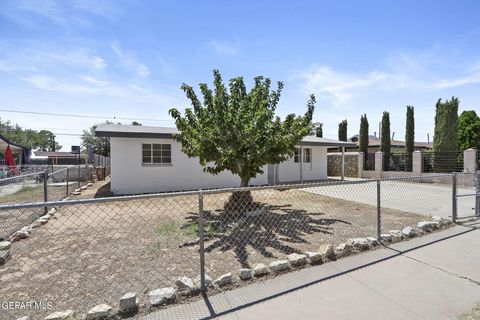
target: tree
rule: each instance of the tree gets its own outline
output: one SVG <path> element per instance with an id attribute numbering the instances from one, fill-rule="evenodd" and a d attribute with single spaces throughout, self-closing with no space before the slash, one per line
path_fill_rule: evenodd
<path id="1" fill-rule="evenodd" d="M 359 141 L 359 151 L 364 153 L 364 156 L 366 160 L 368 152 L 369 136 L 369 125 L 368 120 L 366 114 L 365 114 L 361 116 L 360 126 Z"/>
<path id="2" fill-rule="evenodd" d="M 389 161 L 391 153 L 391 147 L 390 126 L 390 122 L 389 113 L 385 111 L 384 110 L 383 114 L 381 126 L 381 140 L 380 151 L 382 151 L 384 155 L 384 161 L 385 167 L 388 171 L 389 167 L 390 161 Z"/>
<path id="3" fill-rule="evenodd" d="M 415 133 L 414 122 L 414 107 L 412 106 L 407 106 L 406 117 L 406 125 L 405 144 L 405 148 L 407 164 L 406 166 L 408 171 L 411 171 L 413 164 L 413 154 L 415 146 L 414 145 L 414 137 Z"/>
<path id="4" fill-rule="evenodd" d="M 214 86 L 213 90 L 203 83 L 199 85 L 203 100 L 203 104 L 199 99 L 193 88 L 185 83 L 181 88 L 191 102 L 193 108 L 186 108 L 184 116 L 175 108 L 169 110 L 169 114 L 175 119 L 175 123 L 180 133 L 173 135 L 174 139 L 182 144 L 182 151 L 190 157 L 198 157 L 201 164 L 206 172 L 213 174 L 228 171 L 240 177 L 240 186 L 245 187 L 249 185 L 250 180 L 263 172 L 263 167 L 268 164 L 277 164 L 286 160 L 294 155 L 296 146 L 301 142 L 302 138 L 308 135 L 312 128 L 311 122 L 314 109 L 315 99 L 312 94 L 307 104 L 307 111 L 303 117 L 290 114 L 282 121 L 275 113 L 283 86 L 283 82 L 278 82 L 276 91 L 270 91 L 271 80 L 261 76 L 254 78 L 254 86 L 248 93 L 242 77 L 237 77 L 230 80 L 228 90 L 224 85 L 219 70 L 213 70 Z M 240 201 L 247 201 L 252 202 L 249 192 L 234 192 L 228 203 L 234 205 Z"/>
<path id="5" fill-rule="evenodd" d="M 463 111 L 460 115 L 458 119 L 458 146 L 461 151 L 471 148 L 475 148 L 480 151 L 480 118 L 473 109 L 468 111 Z"/>
<path id="6" fill-rule="evenodd" d="M 110 145 L 108 137 L 98 137 L 95 135 L 95 131 L 98 125 L 99 124 L 91 126 L 88 130 L 83 130 L 81 137 L 81 147 L 86 148 L 90 143 L 93 147 L 93 153 L 101 155 L 108 157 L 110 156 Z M 107 121 L 106 123 L 112 123 Z"/>
<path id="7" fill-rule="evenodd" d="M 318 122 L 314 122 L 316 123 L 313 123 L 313 127 L 311 132 L 310 135 L 322 138 L 323 136 L 323 123 Z"/>
<path id="8" fill-rule="evenodd" d="M 443 104 L 440 98 L 436 104 L 435 126 L 433 147 L 435 152 L 454 152 L 458 151 L 457 125 L 458 123 L 458 110 L 459 102 L 458 98 L 452 97 L 452 100 L 446 100 Z"/>
<path id="9" fill-rule="evenodd" d="M 0 134 L 1 134 L 11 141 L 28 147 L 32 149 L 39 148 L 44 151 L 57 151 L 61 149 L 61 146 L 55 140 L 55 136 L 51 131 L 45 130 L 38 131 L 30 129 L 24 129 L 17 124 L 13 125 L 9 120 L 4 121 L 0 118 Z"/>
<path id="10" fill-rule="evenodd" d="M 347 132 L 347 128 L 348 124 L 346 119 L 344 120 L 343 120 L 339 123 L 338 134 L 338 139 L 341 141 L 347 141 L 347 136 L 348 136 Z"/>

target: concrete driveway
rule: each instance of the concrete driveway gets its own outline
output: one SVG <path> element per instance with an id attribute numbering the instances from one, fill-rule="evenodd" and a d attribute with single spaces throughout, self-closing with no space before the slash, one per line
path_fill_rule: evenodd
<path id="1" fill-rule="evenodd" d="M 446 218 L 451 218 L 452 212 L 452 186 L 442 184 L 420 183 L 415 183 L 408 180 L 387 180 L 381 182 L 381 206 L 387 208 L 429 216 L 440 216 Z M 367 183 L 342 185 L 325 186 L 308 188 L 303 190 L 309 192 L 335 198 L 376 206 L 377 196 L 376 181 L 372 181 Z M 458 216 L 463 217 L 474 215 L 475 199 L 473 196 L 459 198 L 458 203 Z M 468 194 L 474 192 L 474 188 L 458 188 L 458 194 Z"/>

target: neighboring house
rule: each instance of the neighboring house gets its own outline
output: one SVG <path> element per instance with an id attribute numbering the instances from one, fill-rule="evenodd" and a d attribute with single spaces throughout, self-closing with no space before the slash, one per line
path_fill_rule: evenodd
<path id="1" fill-rule="evenodd" d="M 70 165 L 85 164 L 85 159 L 81 154 L 79 159 L 79 153 L 64 152 L 42 151 L 34 151 L 34 156 L 31 157 L 30 163 L 40 165 Z"/>
<path id="2" fill-rule="evenodd" d="M 111 167 L 111 192 L 115 194 L 133 194 L 159 192 L 202 189 L 229 187 L 239 187 L 241 178 L 226 171 L 216 175 L 204 172 L 197 158 L 190 158 L 181 151 L 181 144 L 172 139 L 172 134 L 179 132 L 174 128 L 108 124 L 97 126 L 95 133 L 97 137 L 110 137 Z M 264 167 L 264 173 L 251 180 L 251 185 L 259 185 L 274 184 L 298 181 L 306 181 L 327 179 L 327 147 L 353 147 L 355 144 L 321 138 L 306 136 L 298 147 L 296 155 L 290 159 L 278 165 L 268 165 Z M 300 150 L 303 150 L 303 164 L 300 168 Z"/>
<path id="3" fill-rule="evenodd" d="M 374 153 L 380 151 L 381 139 L 375 136 L 369 136 L 368 153 Z M 424 142 L 415 142 L 414 145 L 415 150 L 427 151 L 433 148 L 433 144 Z M 393 153 L 396 150 L 405 150 L 405 141 L 397 140 L 391 140 L 391 148 Z M 356 147 L 347 147 L 345 151 L 359 151 L 358 148 L 359 144 L 358 135 L 356 135 L 349 139 L 352 143 L 356 144 Z M 339 151 L 337 150 L 330 150 L 333 151 Z"/>

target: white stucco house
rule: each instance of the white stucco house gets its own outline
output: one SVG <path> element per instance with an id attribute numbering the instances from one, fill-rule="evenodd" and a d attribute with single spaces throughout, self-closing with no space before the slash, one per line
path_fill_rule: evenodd
<path id="1" fill-rule="evenodd" d="M 226 171 L 216 175 L 205 173 L 197 158 L 190 158 L 181 151 L 181 144 L 173 140 L 172 135 L 178 132 L 176 128 L 109 124 L 98 125 L 95 134 L 100 137 L 109 137 L 111 150 L 111 192 L 118 195 L 217 188 L 228 187 L 239 187 L 241 178 Z M 278 165 L 267 165 L 264 169 L 264 173 L 251 180 L 251 185 L 263 185 L 327 179 L 327 147 L 351 147 L 352 143 L 308 136 L 301 142 L 294 157 Z"/>

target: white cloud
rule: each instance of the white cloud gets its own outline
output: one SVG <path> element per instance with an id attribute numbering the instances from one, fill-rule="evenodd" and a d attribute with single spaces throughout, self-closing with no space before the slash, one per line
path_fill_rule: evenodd
<path id="1" fill-rule="evenodd" d="M 137 60 L 134 57 L 132 53 L 122 50 L 119 44 L 115 42 L 111 46 L 112 49 L 123 65 L 132 69 L 138 75 L 142 77 L 147 77 L 150 73 L 150 71 L 148 67 Z"/>
<path id="2" fill-rule="evenodd" d="M 380 91 L 408 90 L 415 91 L 432 91 L 459 87 L 474 84 L 480 84 L 480 69 L 477 64 L 463 69 L 460 72 L 456 71 L 456 75 L 451 77 L 437 76 L 437 72 L 430 71 L 426 68 L 429 64 L 418 64 L 410 59 L 402 58 L 398 64 L 392 64 L 391 60 L 388 66 L 383 69 L 362 73 L 343 72 L 324 65 L 314 65 L 305 70 L 299 72 L 295 72 L 294 78 L 300 81 L 303 91 L 316 93 L 319 97 L 323 97 L 331 100 L 333 104 L 337 105 L 350 101 L 353 97 L 366 94 L 367 92 Z"/>
<path id="3" fill-rule="evenodd" d="M 208 43 L 209 47 L 213 49 L 217 54 L 224 56 L 230 56 L 238 54 L 239 50 L 239 46 L 237 40 L 233 42 L 224 42 L 226 41 L 221 42 L 216 40 L 213 40 Z"/>
<path id="4" fill-rule="evenodd" d="M 40 17 L 48 20 L 55 24 L 65 28 L 70 28 L 73 26 L 92 26 L 90 19 L 90 15 L 105 17 L 103 18 L 113 19 L 118 16 L 118 12 L 113 2 L 106 0 L 72 0 L 68 1 L 54 0 L 11 0 L 3 2 L 0 14 L 17 23 L 31 27 L 36 24 L 30 17 Z"/>

